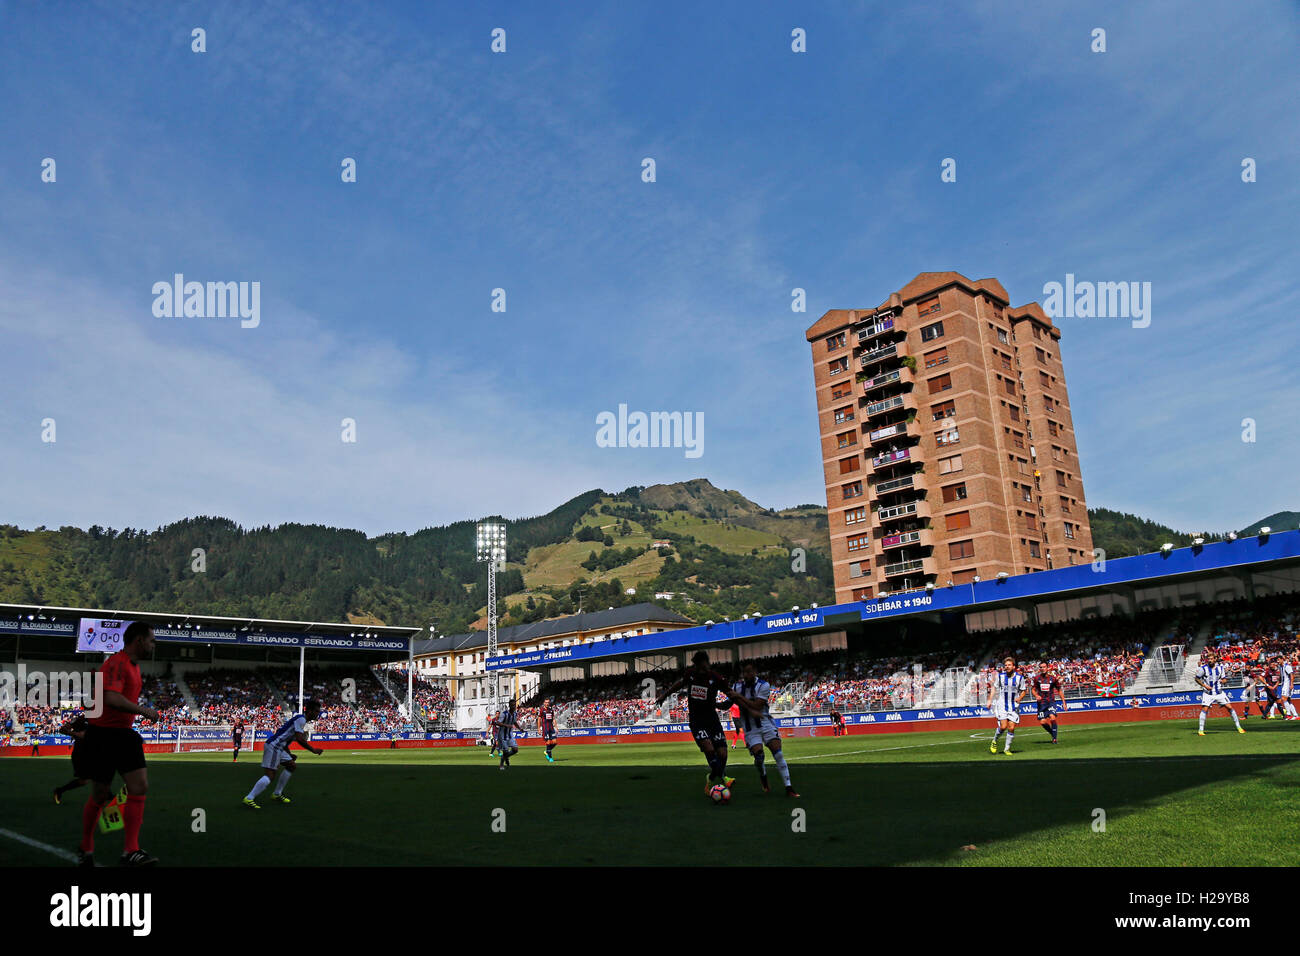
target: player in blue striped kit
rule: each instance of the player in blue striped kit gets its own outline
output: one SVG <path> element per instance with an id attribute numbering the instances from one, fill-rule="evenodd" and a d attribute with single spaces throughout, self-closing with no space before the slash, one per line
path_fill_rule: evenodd
<path id="1" fill-rule="evenodd" d="M 1217 661 L 1214 650 L 1206 649 L 1202 654 L 1196 673 L 1196 681 L 1203 689 L 1199 719 L 1198 736 L 1205 736 L 1205 727 L 1206 717 L 1211 707 L 1217 704 L 1225 708 L 1231 716 L 1238 732 L 1245 733 L 1222 685 L 1228 671 L 1223 664 Z"/>
<path id="2" fill-rule="evenodd" d="M 1018 706 L 1028 690 L 1028 685 L 1024 675 L 1017 670 L 1015 660 L 1008 656 L 1003 663 L 1003 670 L 998 673 L 991 691 L 989 706 L 997 723 L 995 735 L 990 745 L 990 753 L 997 753 L 997 743 L 1000 736 L 1005 732 L 1006 738 L 1004 754 L 1011 755 L 1015 728 L 1019 720 Z"/>

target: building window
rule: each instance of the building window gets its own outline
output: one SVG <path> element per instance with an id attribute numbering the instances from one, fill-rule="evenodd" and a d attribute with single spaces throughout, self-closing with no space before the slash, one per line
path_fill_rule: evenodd
<path id="1" fill-rule="evenodd" d="M 961 454 L 946 458 L 940 459 L 938 463 L 939 467 L 939 474 L 941 475 L 963 471 L 962 458 Z"/>
<path id="2" fill-rule="evenodd" d="M 850 397 L 852 393 L 852 386 L 848 383 L 841 383 L 833 386 L 831 398 L 834 400 Z"/>
<path id="3" fill-rule="evenodd" d="M 953 400 L 949 400 L 931 407 L 933 421 L 939 421 L 948 418 L 955 417 L 955 404 Z"/>
<path id="4" fill-rule="evenodd" d="M 847 539 L 847 549 L 851 552 L 861 550 L 868 548 L 870 539 L 869 535 L 863 534 L 861 535 L 852 536 Z"/>
<path id="5" fill-rule="evenodd" d="M 921 328 L 921 342 L 931 341 L 944 335 L 943 322 L 937 322 Z"/>
<path id="6" fill-rule="evenodd" d="M 842 494 L 842 499 L 847 500 L 861 496 L 863 493 L 862 481 L 856 481 L 851 483 L 841 486 Z"/>
<path id="7" fill-rule="evenodd" d="M 1016 382 L 1012 379 L 1010 377 L 1003 379 L 1003 387 L 1005 392 L 1009 395 L 1013 397 L 1016 395 Z"/>
<path id="8" fill-rule="evenodd" d="M 1064 525 L 1065 533 L 1065 538 L 1073 540 L 1075 537 L 1075 528 L 1072 523 L 1066 522 Z"/>
<path id="9" fill-rule="evenodd" d="M 838 434 L 837 439 L 838 448 L 846 448 L 857 444 L 855 432 L 851 431 Z"/>
<path id="10" fill-rule="evenodd" d="M 997 337 L 999 342 L 1003 344 L 1009 344 L 1007 332 L 999 327 L 997 330 Z"/>
<path id="11" fill-rule="evenodd" d="M 949 362 L 946 347 L 924 354 L 925 369 L 935 368 Z"/>
<path id="12" fill-rule="evenodd" d="M 864 562 L 851 562 L 849 568 L 850 578 L 856 578 L 866 576 L 863 563 Z"/>
<path id="13" fill-rule="evenodd" d="M 1060 488 L 1066 488 L 1068 487 L 1065 473 L 1058 470 L 1056 473 L 1057 486 Z"/>
<path id="14" fill-rule="evenodd" d="M 959 433 L 959 429 L 954 428 L 942 432 L 936 433 L 935 440 L 937 446 L 949 446 L 960 442 Z"/>
<path id="15" fill-rule="evenodd" d="M 847 371 L 849 363 L 848 356 L 830 362 L 828 366 L 829 373 L 832 377 Z"/>
<path id="16" fill-rule="evenodd" d="M 843 475 L 859 470 L 860 464 L 857 456 L 839 459 L 839 473 Z"/>
<path id="17" fill-rule="evenodd" d="M 1054 437 L 1058 435 L 1058 429 L 1057 424 L 1053 421 L 1050 420 L 1047 422 L 1048 426 L 1049 435 Z"/>
<path id="18" fill-rule="evenodd" d="M 932 394 L 946 390 L 952 389 L 952 382 L 950 373 L 934 377 L 928 380 L 930 393 Z"/>
<path id="19" fill-rule="evenodd" d="M 853 406 L 845 406 L 835 410 L 834 415 L 835 424 L 841 424 L 854 420 L 854 410 Z"/>
<path id="20" fill-rule="evenodd" d="M 1038 541 L 1029 541 L 1029 552 L 1031 557 L 1036 558 L 1042 557 Z"/>
<path id="21" fill-rule="evenodd" d="M 954 585 L 971 583 L 976 573 L 974 569 L 966 569 L 952 572 L 951 579 Z"/>
<path id="22" fill-rule="evenodd" d="M 1009 416 L 1012 421 L 1019 422 L 1021 419 L 1019 406 L 1014 405 L 1008 405 Z"/>
<path id="23" fill-rule="evenodd" d="M 948 547 L 950 560 L 965 560 L 973 558 L 975 553 L 974 544 L 972 540 L 963 540 L 965 541 L 951 542 Z"/>
<path id="24" fill-rule="evenodd" d="M 845 347 L 846 343 L 846 332 L 841 332 L 826 338 L 827 351 L 833 351 Z"/>
<path id="25" fill-rule="evenodd" d="M 873 593 L 873 588 L 869 586 L 853 589 L 853 599 L 856 601 L 867 601 L 872 599 Z"/>
<path id="26" fill-rule="evenodd" d="M 865 506 L 861 506 L 844 511 L 845 520 L 845 524 L 853 524 L 866 519 L 866 511 Z"/>
<path id="27" fill-rule="evenodd" d="M 918 315 L 923 316 L 939 312 L 940 308 L 940 301 L 938 296 L 936 296 L 918 303 Z"/>
<path id="28" fill-rule="evenodd" d="M 946 531 L 952 531 L 970 527 L 971 525 L 970 511 L 963 511 L 949 514 L 945 516 Z"/>
<path id="29" fill-rule="evenodd" d="M 1026 528 L 1030 531 L 1038 531 L 1038 525 L 1037 516 L 1028 513 L 1025 517 Z"/>
<path id="30" fill-rule="evenodd" d="M 942 489 L 942 498 L 945 503 L 949 503 L 967 499 L 967 489 L 965 483 L 963 482 L 952 485 L 946 486 Z"/>

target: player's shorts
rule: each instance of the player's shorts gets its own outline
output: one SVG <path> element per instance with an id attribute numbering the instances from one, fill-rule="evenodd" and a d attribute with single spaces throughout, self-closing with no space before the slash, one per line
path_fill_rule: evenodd
<path id="1" fill-rule="evenodd" d="M 548 728 L 544 728 L 541 732 L 541 736 L 543 740 L 549 742 L 557 740 L 557 733 L 554 726 Z"/>
<path id="2" fill-rule="evenodd" d="M 92 725 L 88 727 L 82 744 L 85 778 L 109 786 L 115 774 L 123 774 L 145 768 L 146 764 L 141 736 L 131 728 L 105 728 Z"/>
<path id="3" fill-rule="evenodd" d="M 283 765 L 294 766 L 297 758 L 286 747 L 272 746 L 264 749 L 261 766 L 265 769 L 274 770 Z"/>
<path id="4" fill-rule="evenodd" d="M 779 731 L 771 716 L 765 715 L 759 719 L 759 725 L 745 730 L 745 743 L 748 748 L 769 743 L 773 740 L 779 739 Z"/>
<path id="5" fill-rule="evenodd" d="M 1249 702 L 1258 702 L 1259 698 L 1259 691 L 1257 687 L 1253 687 L 1245 691 L 1243 698 L 1244 701 Z"/>
<path id="6" fill-rule="evenodd" d="M 1201 699 L 1201 707 L 1208 707 L 1215 704 L 1219 704 L 1225 707 L 1230 707 L 1230 702 L 1226 693 L 1211 694 L 1203 691 Z"/>
<path id="7" fill-rule="evenodd" d="M 711 742 L 714 749 L 726 748 L 726 736 L 719 723 L 718 724 L 713 726 L 702 726 L 690 725 L 691 733 L 698 747 L 703 751 L 706 740 Z"/>
<path id="8" fill-rule="evenodd" d="M 1041 721 L 1049 719 L 1055 716 L 1056 710 L 1053 702 L 1038 702 L 1037 707 L 1037 719 Z"/>
<path id="9" fill-rule="evenodd" d="M 232 740 L 235 747 L 241 747 L 243 740 L 242 734 L 236 734 L 232 736 Z"/>
<path id="10" fill-rule="evenodd" d="M 499 748 L 505 750 L 517 750 L 518 748 L 513 734 L 506 734 L 501 737 Z"/>
<path id="11" fill-rule="evenodd" d="M 1000 703 L 995 703 L 993 710 L 993 715 L 998 722 L 1009 721 L 1017 724 L 1021 718 L 1017 707 L 1006 708 Z"/>
<path id="12" fill-rule="evenodd" d="M 92 769 L 88 760 L 85 748 L 84 740 L 77 740 L 73 745 L 70 756 L 73 768 L 74 777 L 83 780 L 91 779 Z"/>
<path id="13" fill-rule="evenodd" d="M 1293 695 L 1293 683 L 1290 681 L 1286 681 L 1279 685 L 1278 692 L 1278 697 L 1288 698 Z"/>

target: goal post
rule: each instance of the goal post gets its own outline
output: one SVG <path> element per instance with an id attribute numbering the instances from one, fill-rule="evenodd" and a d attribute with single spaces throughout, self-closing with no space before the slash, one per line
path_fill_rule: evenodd
<path id="1" fill-rule="evenodd" d="M 176 752 L 232 752 L 234 747 L 232 736 L 233 727 L 228 724 L 182 725 L 177 726 Z M 240 749 L 253 751 L 256 737 L 256 728 L 246 724 Z"/>

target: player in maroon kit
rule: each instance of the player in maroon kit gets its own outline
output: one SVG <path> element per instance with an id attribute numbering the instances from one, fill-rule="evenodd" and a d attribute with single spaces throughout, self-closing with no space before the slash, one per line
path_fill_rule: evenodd
<path id="1" fill-rule="evenodd" d="M 832 736 L 838 736 L 847 734 L 843 716 L 837 708 L 833 706 L 830 712 L 830 716 L 832 723 Z"/>
<path id="2" fill-rule="evenodd" d="M 232 726 L 232 739 L 234 755 L 232 762 L 237 762 L 239 752 L 242 748 L 242 743 L 245 724 L 242 719 L 237 719 Z"/>
<path id="3" fill-rule="evenodd" d="M 83 809 L 81 841 L 78 850 L 78 866 L 92 867 L 95 833 L 102 809 L 113 797 L 110 785 L 115 774 L 121 775 L 129 796 L 122 812 L 125 842 L 120 864 L 130 866 L 151 866 L 159 861 L 139 848 L 139 838 L 148 784 L 142 737 L 133 729 L 134 716 L 139 715 L 155 723 L 159 718 L 156 711 L 138 703 L 142 685 L 138 661 L 152 655 L 155 643 L 153 629 L 143 621 L 132 621 L 124 631 L 122 649 L 108 658 L 99 670 L 103 680 L 99 716 L 88 717 L 84 742 L 86 768 L 92 783 L 92 791 Z"/>
<path id="4" fill-rule="evenodd" d="M 1054 702 L 1059 695 L 1062 710 L 1066 709 L 1063 689 L 1057 676 L 1052 672 L 1048 663 L 1044 661 L 1040 663 L 1038 672 L 1032 679 L 1031 683 L 1038 707 L 1037 715 L 1041 726 L 1050 733 L 1052 744 L 1058 743 L 1058 727 Z"/>
<path id="5" fill-rule="evenodd" d="M 553 698 L 546 698 L 539 708 L 538 714 L 539 730 L 542 738 L 545 742 L 545 758 L 551 763 L 555 762 L 552 753 L 557 744 L 557 739 Z"/>

